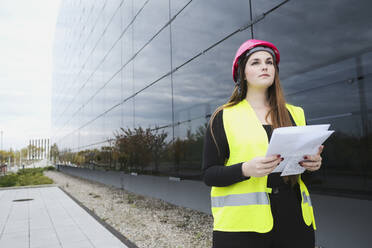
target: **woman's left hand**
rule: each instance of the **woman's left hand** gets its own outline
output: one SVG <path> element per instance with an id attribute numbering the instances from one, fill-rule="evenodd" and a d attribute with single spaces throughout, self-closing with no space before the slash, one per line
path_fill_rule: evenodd
<path id="1" fill-rule="evenodd" d="M 320 155 L 322 153 L 324 146 L 325 145 L 321 145 L 318 150 L 318 153 L 314 155 L 305 155 L 304 158 L 305 160 L 298 163 L 302 166 L 302 167 L 309 171 L 314 171 L 319 170 L 321 166 L 322 158 Z"/>

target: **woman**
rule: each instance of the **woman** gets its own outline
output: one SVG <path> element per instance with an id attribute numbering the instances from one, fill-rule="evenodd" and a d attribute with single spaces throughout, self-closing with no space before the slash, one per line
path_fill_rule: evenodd
<path id="1" fill-rule="evenodd" d="M 236 83 L 233 93 L 227 104 L 219 107 L 211 117 L 205 138 L 203 159 L 204 175 L 204 181 L 208 186 L 212 186 L 211 195 L 211 204 L 214 220 L 213 243 L 214 248 L 226 247 L 230 248 L 237 247 L 283 247 L 287 248 L 296 247 L 314 247 L 314 234 L 315 224 L 313 210 L 308 190 L 299 175 L 281 177 L 279 173 L 271 173 L 283 159 L 279 154 L 275 156 L 265 156 L 271 135 L 273 129 L 285 126 L 306 125 L 303 109 L 286 103 L 280 84 L 278 66 L 280 59 L 279 51 L 272 43 L 259 40 L 248 40 L 241 45 L 236 54 L 233 64 L 233 78 Z M 310 171 L 317 171 L 321 165 L 321 153 L 324 146 L 320 146 L 318 154 L 306 155 L 300 165 Z"/>

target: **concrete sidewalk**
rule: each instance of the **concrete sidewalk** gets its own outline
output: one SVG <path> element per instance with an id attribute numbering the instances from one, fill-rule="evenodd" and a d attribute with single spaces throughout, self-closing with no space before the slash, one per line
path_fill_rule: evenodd
<path id="1" fill-rule="evenodd" d="M 112 230 L 110 231 L 105 227 L 64 192 L 59 188 L 55 186 L 51 187 L 30 188 L 12 189 L 4 189 L 0 190 L 0 248 L 7 248 L 89 248 L 93 247 L 98 248 L 120 248 L 133 247 L 129 242 L 128 246 L 124 244 L 125 238 L 118 233 Z"/>

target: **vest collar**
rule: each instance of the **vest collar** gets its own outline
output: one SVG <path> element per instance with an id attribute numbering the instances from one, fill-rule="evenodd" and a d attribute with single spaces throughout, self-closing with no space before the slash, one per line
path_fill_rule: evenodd
<path id="1" fill-rule="evenodd" d="M 249 102 L 245 99 L 244 99 L 238 104 L 242 104 L 242 106 L 244 106 L 255 119 L 257 124 L 261 126 L 263 125 L 259 119 L 255 111 Z"/>
<path id="2" fill-rule="evenodd" d="M 237 104 L 242 104 L 252 115 L 253 113 L 254 118 L 255 118 L 258 125 L 262 125 L 262 124 L 259 119 L 255 111 L 249 102 L 245 98 L 239 103 Z M 290 117 L 294 122 L 293 124 L 297 126 L 301 125 L 300 122 L 301 121 L 297 118 L 296 118 L 297 116 L 293 108 L 294 106 L 287 103 L 285 105 L 287 110 L 289 111 Z"/>

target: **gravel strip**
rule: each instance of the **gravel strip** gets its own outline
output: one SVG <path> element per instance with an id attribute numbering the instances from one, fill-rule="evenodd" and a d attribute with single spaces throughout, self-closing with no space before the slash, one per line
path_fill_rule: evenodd
<path id="1" fill-rule="evenodd" d="M 54 180 L 55 184 L 61 187 L 77 199 L 85 206 L 131 241 L 141 248 L 160 247 L 175 247 L 179 248 L 212 247 L 212 225 L 213 221 L 212 216 L 200 212 L 170 204 L 161 200 L 149 197 L 145 197 L 131 193 L 125 190 L 114 188 L 106 185 L 75 177 L 59 172 L 47 171 L 43 174 Z"/>

